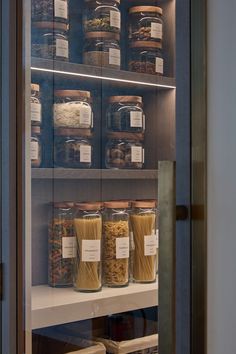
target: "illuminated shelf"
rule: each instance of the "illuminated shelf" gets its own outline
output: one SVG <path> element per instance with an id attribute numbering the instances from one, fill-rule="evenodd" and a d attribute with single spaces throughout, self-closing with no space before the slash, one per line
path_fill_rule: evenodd
<path id="1" fill-rule="evenodd" d="M 123 288 L 103 288 L 102 292 L 92 293 L 79 293 L 70 288 L 58 289 L 49 287 L 45 285 L 32 287 L 32 328 L 35 329 L 76 321 L 99 317 L 111 314 L 135 310 L 141 308 L 146 308 L 158 305 L 158 287 L 156 282 L 151 284 L 131 284 L 127 287 Z"/>

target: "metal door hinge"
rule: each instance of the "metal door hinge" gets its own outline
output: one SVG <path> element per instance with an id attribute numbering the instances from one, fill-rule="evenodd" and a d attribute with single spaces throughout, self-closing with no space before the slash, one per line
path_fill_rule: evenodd
<path id="1" fill-rule="evenodd" d="M 176 220 L 184 220 L 188 219 L 189 211 L 188 213 L 188 208 L 186 206 L 182 205 L 177 205 L 176 208 Z"/>

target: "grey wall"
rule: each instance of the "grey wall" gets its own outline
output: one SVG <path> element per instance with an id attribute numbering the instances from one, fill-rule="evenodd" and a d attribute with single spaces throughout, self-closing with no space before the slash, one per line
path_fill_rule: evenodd
<path id="1" fill-rule="evenodd" d="M 236 0 L 208 0 L 208 162 L 208 265 L 208 354 L 231 354 L 236 353 L 236 39 Z"/>

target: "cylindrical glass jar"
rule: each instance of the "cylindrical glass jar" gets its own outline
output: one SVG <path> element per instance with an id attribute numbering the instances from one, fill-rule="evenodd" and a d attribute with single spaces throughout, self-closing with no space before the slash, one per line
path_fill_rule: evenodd
<path id="1" fill-rule="evenodd" d="M 148 283 L 156 281 L 156 268 L 157 264 L 156 260 L 157 248 L 155 227 L 156 229 L 156 205 L 155 201 L 136 201 L 132 203 L 132 211 L 130 216 L 131 230 L 131 247 L 132 269 L 132 278 L 134 282 L 143 283 Z"/>
<path id="2" fill-rule="evenodd" d="M 55 130 L 54 155 L 54 164 L 56 167 L 75 168 L 91 168 L 92 164 L 92 144 L 90 140 L 92 136 L 90 130 L 80 129 L 71 129 L 59 128 Z"/>
<path id="3" fill-rule="evenodd" d="M 56 90 L 54 93 L 55 99 L 53 109 L 54 124 L 54 128 L 72 128 L 87 129 L 91 129 L 93 125 L 93 117 L 91 103 L 91 95 L 89 91 L 71 90 Z"/>
<path id="4" fill-rule="evenodd" d="M 73 220 L 74 216 L 73 210 L 74 204 L 71 202 L 58 202 L 53 204 L 52 218 L 49 224 L 48 251 L 48 282 L 50 286 L 55 287 L 66 287 L 73 286 L 73 272 L 74 262 L 76 255 L 76 240 Z"/>
<path id="5" fill-rule="evenodd" d="M 89 65 L 104 67 L 108 67 L 116 69 L 120 69 L 121 62 L 120 43 L 119 45 L 120 38 L 119 34 L 108 32 L 89 32 L 84 35 L 86 40 L 83 53 L 83 63 Z"/>
<path id="6" fill-rule="evenodd" d="M 160 7 L 154 6 L 137 6 L 129 8 L 129 39 L 136 41 L 152 41 L 161 42 L 163 38 L 163 29 L 162 10 Z"/>
<path id="7" fill-rule="evenodd" d="M 108 141 L 106 145 L 106 150 L 105 154 L 106 156 L 105 160 L 106 168 L 117 169 L 142 169 L 144 164 L 144 153 L 143 138 L 143 134 L 125 133 L 108 133 Z"/>
<path id="8" fill-rule="evenodd" d="M 88 0 L 84 2 L 86 6 L 83 15 L 83 22 L 84 32 L 107 32 L 120 33 L 121 23 L 121 18 L 120 11 L 118 7 L 120 3 L 120 0 Z"/>
<path id="9" fill-rule="evenodd" d="M 74 287 L 76 291 L 88 292 L 99 291 L 102 287 L 102 264 L 101 260 L 102 240 L 102 226 L 101 203 L 92 202 L 90 203 L 76 203 L 75 207 L 76 211 L 74 220 L 74 224 L 76 232 L 77 246 L 77 255 L 75 263 L 74 276 Z"/>
<path id="10" fill-rule="evenodd" d="M 145 118 L 144 113 L 142 107 L 142 97 L 138 96 L 110 96 L 108 102 L 109 100 L 109 105 L 106 113 L 107 123 L 107 130 L 115 132 L 124 132 L 139 133 L 143 133 L 145 129 Z"/>
<path id="11" fill-rule="evenodd" d="M 103 277 L 104 285 L 111 287 L 120 287 L 127 286 L 129 282 L 129 246 L 130 242 L 129 233 L 129 216 L 128 211 L 129 203 L 122 201 L 111 201 L 109 202 L 104 202 L 103 221 L 103 240 L 104 244 L 103 249 Z"/>
<path id="12" fill-rule="evenodd" d="M 41 135 L 41 130 L 39 126 L 32 126 L 31 129 L 31 137 L 30 148 L 31 166 L 34 167 L 40 167 L 42 162 L 42 154 Z"/>
<path id="13" fill-rule="evenodd" d="M 68 33 L 67 35 L 68 27 L 66 24 L 55 22 L 33 22 L 32 41 L 32 56 L 36 57 L 40 57 L 42 58 L 59 60 L 68 61 L 69 57 L 69 50 Z"/>
<path id="14" fill-rule="evenodd" d="M 42 106 L 40 96 L 40 86 L 37 84 L 31 84 L 31 125 L 38 126 L 40 126 L 42 121 Z"/>
<path id="15" fill-rule="evenodd" d="M 162 54 L 162 44 L 160 43 L 144 41 L 136 41 L 130 43 L 129 64 L 129 70 L 132 71 L 141 73 L 154 74 L 162 76 L 164 72 L 164 62 Z"/>
<path id="16" fill-rule="evenodd" d="M 61 22 L 67 24 L 69 23 L 68 10 L 68 0 L 32 0 L 32 22 L 43 21 L 50 21 Z"/>

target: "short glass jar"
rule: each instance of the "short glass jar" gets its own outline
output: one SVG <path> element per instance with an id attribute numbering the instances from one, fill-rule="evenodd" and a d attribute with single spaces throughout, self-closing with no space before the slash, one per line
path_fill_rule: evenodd
<path id="1" fill-rule="evenodd" d="M 48 282 L 51 287 L 68 287 L 73 286 L 73 276 L 74 262 L 76 255 L 76 240 L 74 226 L 74 214 L 73 210 L 74 204 L 73 202 L 57 202 L 52 204 L 52 216 L 49 223 L 48 246 Z"/>
<path id="2" fill-rule="evenodd" d="M 91 103 L 91 95 L 89 91 L 69 90 L 55 90 L 54 95 L 55 99 L 53 108 L 54 128 L 72 128 L 87 129 L 91 129 L 93 125 L 93 117 Z"/>
<path id="3" fill-rule="evenodd" d="M 55 130 L 54 155 L 54 163 L 55 167 L 76 168 L 91 168 L 92 164 L 92 144 L 90 140 L 92 136 L 90 130 L 80 129 L 71 129 L 59 128 Z"/>
<path id="4" fill-rule="evenodd" d="M 38 126 L 40 126 L 42 122 L 42 107 L 40 95 L 40 86 L 37 84 L 31 84 L 31 125 Z"/>
<path id="5" fill-rule="evenodd" d="M 131 247 L 132 269 L 132 278 L 134 282 L 143 283 L 150 283 L 156 281 L 157 263 L 156 259 L 157 255 L 156 223 L 156 205 L 155 201 L 133 201 L 132 204 L 132 211 L 130 216 L 131 232 Z"/>
<path id="6" fill-rule="evenodd" d="M 107 127 L 107 131 L 120 132 L 143 133 L 145 129 L 145 118 L 144 113 L 142 107 L 142 97 L 138 96 L 112 96 L 108 98 L 109 105 L 106 113 Z"/>
<path id="7" fill-rule="evenodd" d="M 115 169 L 142 169 L 144 165 L 144 153 L 143 138 L 143 134 L 125 133 L 120 132 L 118 133 L 108 133 L 107 138 L 108 136 L 108 141 L 106 145 L 106 150 L 105 154 L 106 154 L 105 162 L 106 168 Z"/>
<path id="8" fill-rule="evenodd" d="M 75 205 L 76 213 L 75 211 L 74 225 L 76 233 L 77 247 L 77 254 L 74 272 L 74 289 L 83 292 L 87 292 L 100 291 L 102 287 L 102 263 L 101 259 L 102 247 L 102 226 L 101 203 L 93 202 L 89 203 L 76 203 Z"/>
<path id="9" fill-rule="evenodd" d="M 42 160 L 42 153 L 41 134 L 41 130 L 39 126 L 32 126 L 31 129 L 31 133 L 30 152 L 31 162 L 31 166 L 37 168 L 41 166 Z"/>
<path id="10" fill-rule="evenodd" d="M 32 0 L 32 10 L 31 8 L 32 14 L 32 22 L 43 21 L 50 21 L 61 22 L 67 24 L 69 23 L 68 10 L 68 0 Z"/>
<path id="11" fill-rule="evenodd" d="M 129 248 L 130 244 L 129 231 L 129 216 L 128 211 L 129 203 L 122 201 L 111 201 L 109 202 L 104 202 L 103 221 L 103 284 L 109 287 L 121 287 L 129 285 Z"/>
<path id="12" fill-rule="evenodd" d="M 120 38 L 119 34 L 108 32 L 89 32 L 84 35 L 86 40 L 83 53 L 83 63 L 89 65 L 104 67 L 109 67 L 115 69 L 120 69 L 121 61 L 120 43 L 119 45 Z"/>
<path id="13" fill-rule="evenodd" d="M 33 22 L 32 39 L 32 49 L 31 47 L 32 56 L 37 57 L 66 61 L 70 60 L 69 59 L 69 46 L 67 30 L 68 32 L 68 26 L 65 24 L 57 22 Z"/>
<path id="14" fill-rule="evenodd" d="M 135 41 L 152 41 L 161 42 L 163 38 L 163 29 L 162 10 L 160 7 L 154 6 L 137 6 L 129 8 L 129 39 Z"/>
<path id="15" fill-rule="evenodd" d="M 152 42 L 144 41 L 136 41 L 130 43 L 129 64 L 129 70 L 140 73 L 153 74 L 162 76 L 164 72 L 164 62 L 162 54 L 162 47 L 161 43 Z"/>

